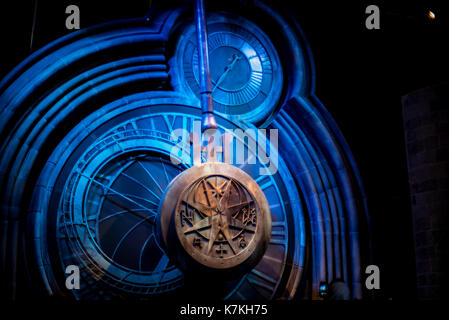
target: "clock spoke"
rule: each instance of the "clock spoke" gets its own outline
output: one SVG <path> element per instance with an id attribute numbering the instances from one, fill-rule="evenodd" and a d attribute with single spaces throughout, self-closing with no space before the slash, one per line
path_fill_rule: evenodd
<path id="1" fill-rule="evenodd" d="M 161 186 L 158 182 L 146 167 L 139 161 L 138 162 L 138 163 L 140 166 L 147 174 L 154 183 L 158 188 L 160 192 L 160 195 L 155 197 L 157 197 L 159 199 L 163 192 L 163 190 Z M 149 190 L 149 188 L 146 189 L 154 195 L 155 195 L 153 191 Z"/>
<path id="2" fill-rule="evenodd" d="M 82 173 L 80 173 L 78 174 L 97 184 L 101 186 L 107 190 L 121 197 L 138 206 L 148 211 L 153 212 L 154 215 L 157 215 L 156 214 L 152 209 L 148 208 L 137 202 L 133 200 L 127 196 L 109 187 L 95 179 L 86 175 Z"/>
<path id="3" fill-rule="evenodd" d="M 130 176 L 127 174 L 123 172 L 122 171 L 121 175 L 134 182 L 138 185 L 145 189 L 145 190 L 151 194 L 158 200 L 159 200 L 162 193 L 159 195 L 157 194 L 147 186 L 135 178 Z M 139 161 L 138 163 L 140 163 Z"/>
<path id="4" fill-rule="evenodd" d="M 130 228 L 121 238 L 115 247 L 115 248 L 112 254 L 111 258 L 114 259 L 117 253 L 123 242 L 134 230 L 145 222 L 145 220 L 141 220 L 143 221 L 140 221 Z"/>
<path id="5" fill-rule="evenodd" d="M 125 210 L 119 211 L 102 218 L 97 221 L 100 223 L 101 223 L 112 218 L 126 213 L 130 213 L 135 215 L 141 218 L 147 218 L 146 216 L 142 216 L 135 211 L 144 210 L 142 209 L 135 208 L 131 210 L 130 208 L 125 208 Z M 120 208 L 123 208 L 121 205 Z"/>
<path id="6" fill-rule="evenodd" d="M 140 251 L 138 260 L 139 270 L 140 272 L 142 269 L 142 259 L 144 251 L 149 241 L 154 237 L 154 233 L 152 232 L 147 238 L 142 246 Z"/>
<path id="7" fill-rule="evenodd" d="M 134 194 L 126 193 L 121 193 L 121 195 L 125 196 L 131 199 L 134 199 L 139 200 L 139 201 L 148 203 L 156 208 L 158 207 L 158 203 L 155 202 L 150 200 L 147 198 L 141 197 Z M 112 195 L 116 196 L 118 194 L 111 192 L 110 194 L 109 192 L 104 195 L 106 196 L 112 196 Z M 153 212 L 155 212 L 154 210 Z"/>

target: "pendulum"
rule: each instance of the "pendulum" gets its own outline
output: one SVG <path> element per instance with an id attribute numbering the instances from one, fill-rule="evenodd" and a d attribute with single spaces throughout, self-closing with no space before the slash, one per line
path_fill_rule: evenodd
<path id="1" fill-rule="evenodd" d="M 234 278 L 246 273 L 258 263 L 264 254 L 270 240 L 271 232 L 271 215 L 268 203 L 263 192 L 256 182 L 245 171 L 226 163 L 217 161 L 214 151 L 210 152 L 208 147 L 206 162 L 198 164 L 186 170 L 173 179 L 164 192 L 159 208 L 158 233 L 159 242 L 173 262 L 186 273 L 215 273 L 224 278 Z M 208 52 L 206 20 L 203 0 L 195 0 L 195 19 L 197 34 L 202 115 L 201 127 L 203 135 L 218 129 L 214 114 Z"/>

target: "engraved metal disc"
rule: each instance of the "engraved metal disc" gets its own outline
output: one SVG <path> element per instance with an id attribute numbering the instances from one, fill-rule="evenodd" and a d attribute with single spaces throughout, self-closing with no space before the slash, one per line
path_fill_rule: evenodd
<path id="1" fill-rule="evenodd" d="M 267 201 L 259 186 L 251 177 L 241 170 L 229 164 L 213 162 L 193 167 L 180 174 L 167 188 L 161 208 L 161 227 L 162 239 L 170 256 L 175 259 L 182 269 L 187 270 L 200 266 L 213 269 L 248 269 L 254 266 L 263 255 L 270 239 L 271 229 L 271 216 Z"/>

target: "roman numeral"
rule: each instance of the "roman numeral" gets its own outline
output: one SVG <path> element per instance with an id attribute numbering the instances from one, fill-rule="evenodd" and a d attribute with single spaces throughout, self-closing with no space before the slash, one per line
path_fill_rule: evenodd
<path id="1" fill-rule="evenodd" d="M 286 247 L 288 243 L 288 237 L 286 232 L 285 232 L 287 229 L 284 221 L 275 221 L 277 222 L 272 222 L 272 229 L 271 238 L 269 243 L 273 245 L 281 245 Z"/>
<path id="2" fill-rule="evenodd" d="M 266 175 L 260 175 L 259 177 L 255 179 L 256 182 L 262 190 L 264 190 L 273 185 L 273 181 L 271 177 L 272 176 Z"/>
<path id="3" fill-rule="evenodd" d="M 258 289 L 264 289 L 259 293 L 269 298 L 274 294 L 276 286 L 277 286 L 277 280 L 271 277 L 262 271 L 257 269 L 253 269 L 247 276 L 246 279 L 251 286 L 259 291 L 261 291 Z"/>

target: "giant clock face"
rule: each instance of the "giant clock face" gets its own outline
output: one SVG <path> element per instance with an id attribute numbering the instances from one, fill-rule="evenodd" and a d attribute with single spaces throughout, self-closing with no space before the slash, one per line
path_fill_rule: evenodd
<path id="1" fill-rule="evenodd" d="M 271 215 L 268 203 L 264 194 L 256 182 L 242 170 L 230 164 L 217 162 L 206 162 L 188 169 L 174 179 L 166 191 L 160 207 L 161 236 L 159 237 L 167 249 L 167 253 L 176 260 L 178 265 L 184 270 L 193 272 L 198 274 L 199 270 L 209 273 L 211 277 L 224 278 L 235 278 L 254 267 L 263 255 L 270 240 L 271 228 Z"/>
<path id="2" fill-rule="evenodd" d="M 173 130 L 182 128 L 188 131 L 192 131 L 194 121 L 201 121 L 200 109 L 184 104 L 188 99 L 172 94 L 164 94 L 170 97 L 156 97 L 134 102 L 132 97 L 123 98 L 123 106 L 114 110 L 105 109 L 83 120 L 56 148 L 48 163 L 36 192 L 40 192 L 30 210 L 39 210 L 42 214 L 36 217 L 35 226 L 49 231 L 47 236 L 39 246 L 51 264 L 53 272 L 45 277 L 63 274 L 67 265 L 78 265 L 81 270 L 81 289 L 70 291 L 77 299 L 108 298 L 116 296 L 138 296 L 145 297 L 176 292 L 183 287 L 183 273 L 172 264 L 155 237 L 155 214 L 164 189 L 170 181 L 192 163 L 194 155 L 188 155 L 181 159 L 184 164 L 175 164 L 170 159 L 170 154 L 177 141 L 172 138 Z M 245 275 L 227 284 L 226 298 L 235 299 L 273 298 L 277 294 L 293 294 L 302 271 L 291 266 L 302 265 L 296 253 L 298 240 L 303 231 L 299 197 L 288 169 L 280 158 L 278 172 L 271 176 L 259 176 L 260 164 L 244 163 L 238 166 L 257 182 L 265 196 L 270 208 L 272 224 L 271 238 L 260 262 Z M 235 218 L 245 224 L 247 228 L 231 230 L 236 244 L 242 239 L 250 245 L 257 221 L 243 211 L 253 209 L 251 204 L 236 213 Z M 218 116 L 219 131 L 238 128 L 232 123 Z M 63 289 L 65 278 L 50 280 Z M 235 192 L 243 190 L 234 178 L 232 187 Z M 245 199 L 232 199 L 232 201 L 251 201 L 250 195 L 243 192 Z M 246 147 L 245 153 L 250 157 L 253 152 Z M 243 244 L 235 250 L 245 251 Z M 211 178 L 211 183 L 221 184 Z M 186 192 L 185 199 L 189 200 Z"/>
<path id="3" fill-rule="evenodd" d="M 212 83 L 212 94 L 214 102 L 215 111 L 226 117 L 237 120 L 244 120 L 256 123 L 265 121 L 275 112 L 282 90 L 282 71 L 278 55 L 272 43 L 259 27 L 244 18 L 221 14 L 208 16 L 208 30 L 209 54 Z M 173 63 L 173 85 L 199 98 L 198 50 L 196 43 L 196 34 L 194 25 L 187 27 L 180 38 Z"/>

